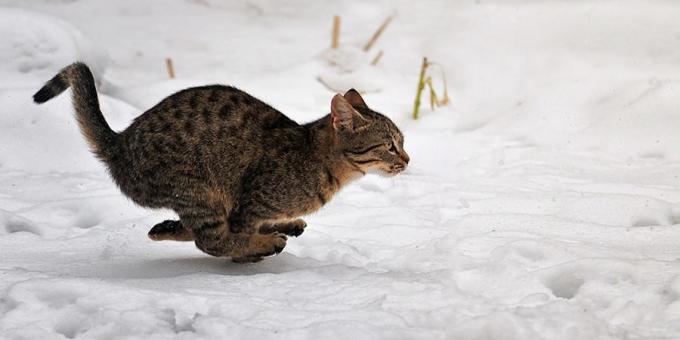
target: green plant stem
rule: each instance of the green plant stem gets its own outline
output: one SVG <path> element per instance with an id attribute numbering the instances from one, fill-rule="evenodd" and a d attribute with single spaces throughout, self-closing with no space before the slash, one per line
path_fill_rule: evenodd
<path id="1" fill-rule="evenodd" d="M 420 72 L 417 90 L 414 106 L 413 113 L 413 119 L 416 120 L 418 119 L 418 115 L 421 102 L 421 95 L 423 90 L 425 86 L 425 77 L 426 69 L 428 65 L 427 58 L 423 56 L 423 60 Z"/>

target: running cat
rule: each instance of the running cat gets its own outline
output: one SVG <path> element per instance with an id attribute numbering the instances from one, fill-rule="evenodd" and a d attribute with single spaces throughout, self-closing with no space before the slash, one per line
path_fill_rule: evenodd
<path id="1" fill-rule="evenodd" d="M 76 117 L 83 134 L 93 152 L 107 167 L 113 179 L 125 195 L 143 207 L 173 209 L 180 219 L 165 221 L 152 227 L 148 236 L 154 240 L 194 241 L 199 249 L 213 256 L 227 256 L 236 262 L 255 262 L 282 251 L 289 236 L 299 236 L 307 225 L 299 216 L 314 212 L 325 204 L 345 185 L 372 170 L 394 176 L 406 168 L 409 158 L 403 147 L 404 136 L 390 119 L 368 107 L 358 92 L 352 89 L 343 95 L 337 94 L 331 100 L 331 113 L 309 123 L 300 125 L 275 109 L 246 93 L 230 86 L 214 85 L 185 89 L 168 97 L 135 119 L 129 127 L 118 134 L 109 127 L 100 109 L 93 75 L 84 63 L 75 63 L 62 70 L 34 95 L 35 103 L 44 103 L 71 87 Z"/>

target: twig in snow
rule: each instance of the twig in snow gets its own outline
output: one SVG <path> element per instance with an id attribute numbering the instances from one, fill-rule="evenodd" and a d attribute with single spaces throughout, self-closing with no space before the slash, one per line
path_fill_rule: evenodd
<path id="1" fill-rule="evenodd" d="M 331 47 L 334 49 L 338 48 L 339 44 L 340 24 L 340 17 L 336 15 L 333 20 L 332 39 L 332 43 Z"/>
<path id="2" fill-rule="evenodd" d="M 445 72 L 443 66 L 440 64 L 431 62 L 429 66 L 436 66 L 439 68 L 441 75 L 442 79 L 442 83 L 444 91 L 442 99 L 438 101 L 438 106 L 443 106 L 448 104 L 450 100 L 449 96 L 448 95 L 448 89 Z"/>
<path id="3" fill-rule="evenodd" d="M 365 52 L 369 51 L 374 44 L 384 31 L 387 27 L 393 18 L 392 16 L 389 16 L 382 24 L 369 40 L 365 46 L 364 45 L 363 51 Z"/>
<path id="4" fill-rule="evenodd" d="M 371 65 L 377 65 L 383 55 L 383 50 L 380 50 L 379 52 L 373 60 L 372 59 Z"/>
<path id="5" fill-rule="evenodd" d="M 171 58 L 166 58 L 165 60 L 167 72 L 168 72 L 169 78 L 174 79 L 175 77 L 175 72 L 172 60 Z"/>
<path id="6" fill-rule="evenodd" d="M 320 77 L 317 77 L 317 80 L 326 88 L 332 92 L 337 93 L 342 92 L 342 90 L 333 88 Z"/>

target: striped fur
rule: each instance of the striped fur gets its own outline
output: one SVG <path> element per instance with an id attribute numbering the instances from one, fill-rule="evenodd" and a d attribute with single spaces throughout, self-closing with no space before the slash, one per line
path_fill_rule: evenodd
<path id="1" fill-rule="evenodd" d="M 368 108 L 358 92 L 351 90 L 344 95 L 337 94 L 331 102 L 331 113 L 307 124 L 299 124 L 265 103 L 232 86 L 212 85 L 186 89 L 169 96 L 136 118 L 132 124 L 119 133 L 114 132 L 107 123 L 100 109 L 93 76 L 85 64 L 76 63 L 65 68 L 34 95 L 35 103 L 44 103 L 71 87 L 76 116 L 82 132 L 94 153 L 106 164 L 114 180 L 124 194 L 143 207 L 173 209 L 179 216 L 179 221 L 163 221 L 150 230 L 149 237 L 154 240 L 194 241 L 197 247 L 209 255 L 230 257 L 237 262 L 253 262 L 281 251 L 286 246 L 287 236 L 299 236 L 307 225 L 297 217 L 316 211 L 328 202 L 347 183 L 374 169 L 393 175 L 405 170 L 408 158 L 403 149 L 403 136 L 390 119 Z"/>
<path id="2" fill-rule="evenodd" d="M 87 66 L 82 63 L 75 63 L 66 67 L 44 85 L 33 97 L 35 102 L 39 104 L 46 102 L 65 91 L 67 88 L 71 87 L 76 117 L 83 135 L 97 157 L 105 161 L 110 159 L 118 142 L 118 134 L 112 130 L 106 121 L 100 109 L 93 75 Z"/>

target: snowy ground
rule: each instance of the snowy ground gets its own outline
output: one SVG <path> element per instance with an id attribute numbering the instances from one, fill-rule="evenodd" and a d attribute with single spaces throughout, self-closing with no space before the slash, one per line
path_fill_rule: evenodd
<path id="1" fill-rule="evenodd" d="M 102 338 L 204 339 L 680 339 L 680 133 L 680 3 L 673 1 L 398 1 L 366 2 L 174 0 L 170 1 L 0 0 L 0 236 L 0 339 Z M 190 243 L 154 243 L 145 237 L 149 227 L 173 214 L 139 208 L 122 196 L 88 150 L 76 127 L 67 95 L 37 107 L 29 96 L 64 65 L 81 58 L 96 70 L 105 117 L 118 129 L 172 91 L 194 84 L 229 83 L 248 91 L 302 122 L 327 113 L 331 94 L 316 77 L 338 77 L 325 61 L 332 15 L 343 16 L 342 45 L 347 52 L 362 45 L 386 15 L 397 15 L 376 48 L 386 51 L 380 65 L 336 81 L 373 90 L 364 97 L 370 105 L 392 117 L 404 130 L 412 165 L 407 173 L 392 179 L 368 176 L 348 187 L 323 210 L 306 218 L 310 226 L 301 238 L 291 240 L 283 253 L 257 264 L 241 265 L 203 255 Z M 452 105 L 435 113 L 425 108 L 419 122 L 409 120 L 420 58 L 424 55 L 446 66 Z M 178 78 L 167 80 L 163 58 L 173 56 Z"/>

